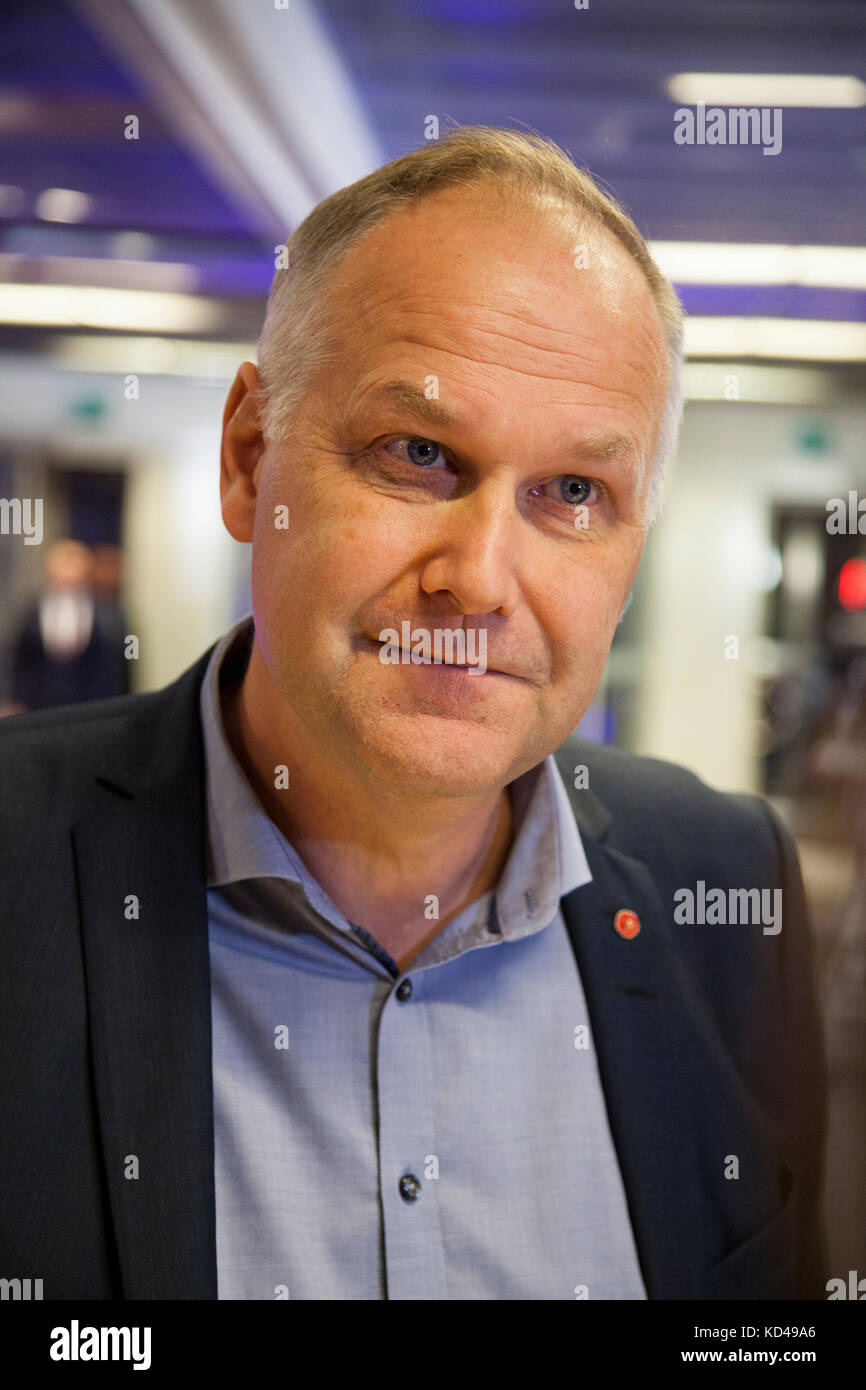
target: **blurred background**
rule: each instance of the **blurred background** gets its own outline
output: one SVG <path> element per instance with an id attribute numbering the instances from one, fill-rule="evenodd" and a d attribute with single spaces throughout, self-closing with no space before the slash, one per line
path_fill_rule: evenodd
<path id="1" fill-rule="evenodd" d="M 249 607 L 248 552 L 223 532 L 218 503 L 219 436 L 225 395 L 239 363 L 254 356 L 277 248 L 319 199 L 456 123 L 516 126 L 550 136 L 625 202 L 687 309 L 687 411 L 665 501 L 596 699 L 581 726 L 583 736 L 685 764 L 717 788 L 766 794 L 796 835 L 815 924 L 832 1081 L 826 1201 L 832 1276 L 866 1272 L 866 360 L 866 10 L 860 0 L 508 0 L 68 0 L 3 0 L 0 28 L 0 698 L 3 713 L 165 685 Z M 760 144 L 677 144 L 674 111 L 698 104 L 782 109 L 782 149 L 768 156 Z"/>

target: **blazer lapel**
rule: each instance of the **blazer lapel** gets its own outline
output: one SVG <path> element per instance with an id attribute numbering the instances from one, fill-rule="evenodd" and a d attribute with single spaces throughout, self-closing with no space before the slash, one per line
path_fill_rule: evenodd
<path id="1" fill-rule="evenodd" d="M 555 755 L 571 798 L 593 880 L 562 899 L 562 909 L 584 988 L 611 1130 L 620 1165 L 641 1268 L 649 1298 L 700 1298 L 700 1272 L 705 1265 L 697 1161 L 695 1071 L 702 1063 L 694 1054 L 702 1051 L 700 1011 L 668 940 L 667 914 L 646 864 L 603 843 L 613 821 L 610 810 L 588 789 L 573 790 L 573 755 L 567 746 Z M 637 913 L 641 931 L 630 939 L 619 935 L 613 923 L 621 908 Z"/>
<path id="2" fill-rule="evenodd" d="M 613 1140 L 619 1161 L 645 1286 L 650 1299 L 698 1297 L 695 1274 L 703 1265 L 696 1153 L 693 1075 L 695 1037 L 689 1030 L 690 1013 L 675 961 L 666 945 L 662 907 L 647 867 L 582 835 L 593 880 L 562 900 L 562 907 L 583 984 Z M 613 927 L 619 909 L 630 909 L 640 918 L 640 933 L 625 940 Z"/>
<path id="3" fill-rule="evenodd" d="M 127 737 L 129 758 L 120 768 L 138 763 L 139 773 L 98 780 L 110 788 L 112 804 L 82 820 L 72 830 L 78 875 L 92 1058 L 108 1191 L 125 1299 L 216 1299 L 214 1164 L 211 1029 L 202 775 L 198 756 L 168 779 L 146 778 L 150 785 L 141 787 L 142 759 L 161 760 L 159 746 L 147 746 L 146 730 L 133 724 Z M 196 696 L 204 660 L 172 688 L 174 709 L 162 708 L 161 729 L 169 723 L 175 750 L 199 749 Z M 170 693 L 153 698 L 172 705 Z"/>

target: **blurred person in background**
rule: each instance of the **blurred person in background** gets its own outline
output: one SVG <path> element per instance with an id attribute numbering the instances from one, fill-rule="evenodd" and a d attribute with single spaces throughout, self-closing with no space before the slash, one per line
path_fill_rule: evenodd
<path id="1" fill-rule="evenodd" d="M 116 606 L 120 612 L 123 583 L 123 553 L 121 547 L 111 544 L 98 544 L 92 548 L 92 559 L 91 582 L 94 594 L 108 605 Z"/>
<path id="2" fill-rule="evenodd" d="M 4 712 L 9 714 L 27 710 L 37 710 L 126 693 L 129 689 L 128 666 L 123 654 L 122 620 L 116 609 L 116 588 L 109 600 L 105 595 L 106 586 L 115 584 L 119 575 L 116 558 L 101 555 L 97 574 L 92 550 L 75 539 L 64 538 L 51 545 L 46 554 L 43 592 L 22 618 L 11 647 L 11 699 Z"/>

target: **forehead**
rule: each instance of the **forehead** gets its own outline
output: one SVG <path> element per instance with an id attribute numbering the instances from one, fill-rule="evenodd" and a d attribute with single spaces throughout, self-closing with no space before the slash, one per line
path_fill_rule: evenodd
<path id="1" fill-rule="evenodd" d="M 496 196 L 483 184 L 476 187 L 442 190 L 389 214 L 360 237 L 336 266 L 329 298 L 336 301 L 351 294 L 353 311 L 363 314 L 373 305 L 399 305 L 437 300 L 453 303 L 455 307 L 501 308 L 536 324 L 562 330 L 578 318 L 592 313 L 613 323 L 628 315 L 636 327 L 660 327 L 651 292 L 640 268 L 612 232 L 551 196 L 528 203 L 525 197 Z"/>
<path id="2" fill-rule="evenodd" d="M 396 373 L 401 377 L 444 373 L 443 389 L 489 391 L 502 403 L 577 404 L 589 394 L 631 402 L 631 413 L 653 414 L 666 380 L 667 366 L 661 322 L 643 273 L 614 235 L 598 224 L 580 222 L 575 212 L 556 203 L 504 206 L 482 187 L 444 190 L 390 214 L 361 237 L 337 265 L 328 300 L 341 345 L 336 375 L 342 392 Z"/>

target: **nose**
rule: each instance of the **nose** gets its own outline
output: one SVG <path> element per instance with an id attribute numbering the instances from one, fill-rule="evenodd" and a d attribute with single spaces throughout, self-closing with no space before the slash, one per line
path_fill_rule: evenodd
<path id="1" fill-rule="evenodd" d="M 424 563 L 421 575 L 421 586 L 426 594 L 448 591 L 465 614 L 497 613 L 503 616 L 511 616 L 519 606 L 520 594 L 517 568 L 520 548 L 519 532 L 522 522 L 511 490 L 496 486 L 493 479 L 463 497 L 451 501 L 445 509 L 445 516 L 432 544 L 432 552 Z"/>

